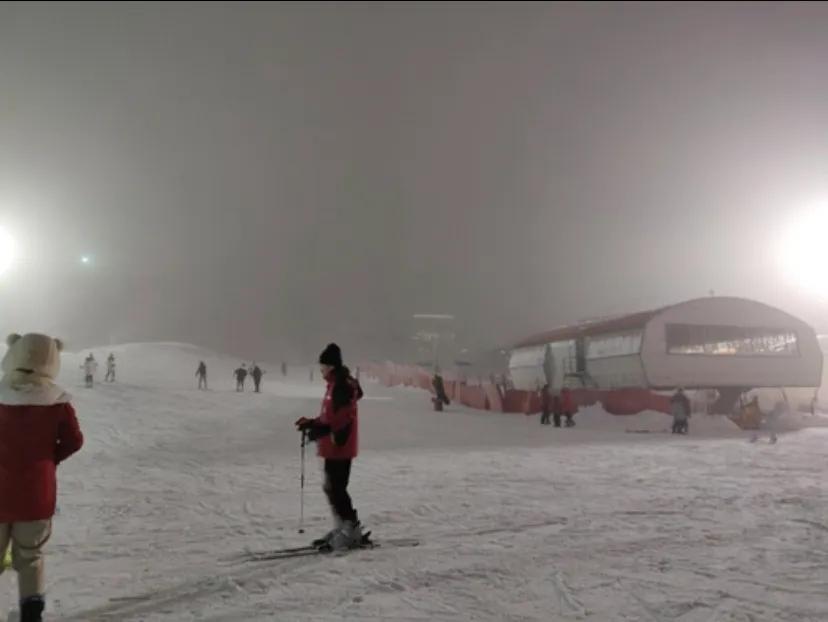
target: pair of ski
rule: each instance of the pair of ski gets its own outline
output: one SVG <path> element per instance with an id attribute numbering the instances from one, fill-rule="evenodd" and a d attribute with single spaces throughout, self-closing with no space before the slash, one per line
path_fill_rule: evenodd
<path id="1" fill-rule="evenodd" d="M 262 562 L 319 555 L 342 555 L 357 551 L 382 547 L 415 547 L 420 544 L 419 540 L 409 538 L 393 539 L 378 541 L 374 541 L 370 538 L 371 532 L 366 532 L 358 545 L 341 551 L 335 551 L 324 544 L 315 543 L 305 546 L 264 551 L 252 551 L 243 553 L 225 560 L 226 563 L 235 564 Z"/>

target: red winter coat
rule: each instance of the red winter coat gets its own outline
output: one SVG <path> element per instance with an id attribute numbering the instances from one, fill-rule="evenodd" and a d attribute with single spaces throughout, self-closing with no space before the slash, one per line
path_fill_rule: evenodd
<path id="1" fill-rule="evenodd" d="M 332 395 L 335 383 L 333 378 L 328 379 L 327 388 L 322 404 L 321 412 L 317 420 L 321 425 L 330 427 L 330 432 L 317 439 L 317 451 L 319 456 L 326 459 L 354 459 L 358 453 L 358 413 L 357 402 L 362 396 L 362 391 L 357 381 L 350 377 L 347 379 L 353 390 L 353 397 L 350 403 L 334 411 Z M 344 442 L 337 443 L 337 437 L 347 434 Z"/>
<path id="2" fill-rule="evenodd" d="M 560 396 L 561 410 L 563 414 L 574 414 L 576 411 L 574 400 L 571 391 L 568 389 L 562 389 Z"/>
<path id="3" fill-rule="evenodd" d="M 46 520 L 54 515 L 56 504 L 56 466 L 81 448 L 83 439 L 74 410 L 63 392 L 51 387 L 28 394 L 4 387 L 0 392 L 0 523 Z"/>

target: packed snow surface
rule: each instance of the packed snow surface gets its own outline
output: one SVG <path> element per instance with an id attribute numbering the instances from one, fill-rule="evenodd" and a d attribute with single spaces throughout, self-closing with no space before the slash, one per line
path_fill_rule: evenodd
<path id="1" fill-rule="evenodd" d="M 330 520 L 322 490 L 319 462 L 308 449 L 305 535 L 298 535 L 300 447 L 293 420 L 316 414 L 323 387 L 310 382 L 308 368 L 294 368 L 282 379 L 278 364 L 265 365 L 264 394 L 235 393 L 231 372 L 242 362 L 182 344 L 137 344 L 112 348 L 118 359 L 118 383 L 81 388 L 79 364 L 85 354 L 65 354 L 61 381 L 72 393 L 87 442 L 82 452 L 60 467 L 59 512 L 47 551 L 49 593 L 48 620 L 73 621 L 412 621 L 553 621 L 557 620 L 717 622 L 828 621 L 828 497 L 826 493 L 828 429 L 806 429 L 782 435 L 775 445 L 764 434 L 754 443 L 726 419 L 696 415 L 690 421 L 690 436 L 669 435 L 670 418 L 658 413 L 616 418 L 596 408 L 580 412 L 573 430 L 539 425 L 539 417 L 469 411 L 454 405 L 436 414 L 425 392 L 385 389 L 365 381 L 366 398 L 361 404 L 361 454 L 353 468 L 351 491 L 363 522 L 379 539 L 418 538 L 421 545 L 237 565 L 225 561 L 239 552 L 297 546 L 327 531 Z M 13 612 L 16 587 L 9 574 L 0 579 L 0 612 Z M 210 391 L 197 391 L 194 372 L 199 360 L 207 362 Z M 108 349 L 95 350 L 103 377 Z"/>

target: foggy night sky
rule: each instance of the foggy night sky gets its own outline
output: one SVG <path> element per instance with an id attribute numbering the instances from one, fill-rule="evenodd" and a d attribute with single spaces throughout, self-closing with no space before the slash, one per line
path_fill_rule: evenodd
<path id="1" fill-rule="evenodd" d="M 774 247 L 781 227 L 810 202 L 828 198 L 828 5 L 810 4 L 227 4 L 0 4 L 0 223 L 18 237 L 22 263 L 0 279 L 0 331 L 40 330 L 60 335 L 76 346 L 148 340 L 187 341 L 257 359 L 309 358 L 334 338 L 355 356 L 396 356 L 410 337 L 412 312 L 456 313 L 461 339 L 471 348 L 495 346 L 578 318 L 641 310 L 709 294 L 746 296 L 781 307 L 828 331 L 826 303 L 800 291 L 779 274 Z"/>

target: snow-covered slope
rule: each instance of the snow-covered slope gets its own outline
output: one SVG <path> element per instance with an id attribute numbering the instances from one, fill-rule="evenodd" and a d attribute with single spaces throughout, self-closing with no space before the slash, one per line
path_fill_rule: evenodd
<path id="1" fill-rule="evenodd" d="M 419 548 L 363 550 L 341 557 L 314 557 L 242 566 L 228 565 L 221 560 L 243 550 L 294 546 L 327 529 L 329 520 L 317 460 L 307 455 L 306 534 L 298 535 L 300 446 L 291 422 L 317 411 L 322 386 L 308 382 L 308 369 L 298 369 L 284 382 L 266 375 L 265 394 L 235 393 L 229 373 L 240 361 L 175 343 L 115 347 L 120 382 L 88 390 L 80 387 L 76 368 L 82 355 L 67 355 L 62 379 L 72 393 L 88 442 L 83 451 L 60 468 L 59 514 L 48 550 L 50 621 L 169 621 L 507 620 L 511 621 L 598 620 L 763 621 L 828 619 L 828 594 L 823 543 L 828 502 L 824 494 L 826 431 L 810 430 L 786 435 L 776 444 L 746 442 L 746 435 L 721 418 L 693 417 L 690 437 L 666 435 L 670 419 L 658 413 L 616 418 L 594 408 L 579 414 L 574 430 L 540 426 L 537 417 L 468 411 L 452 406 L 444 413 L 433 412 L 426 394 L 366 386 L 367 397 L 361 406 L 362 453 L 355 464 L 351 489 L 362 520 L 379 538 L 416 537 Z M 208 362 L 213 391 L 197 392 L 193 375 L 198 359 Z M 0 578 L 0 612 L 13 609 L 13 581 Z M 108 349 L 95 353 L 102 362 Z"/>

